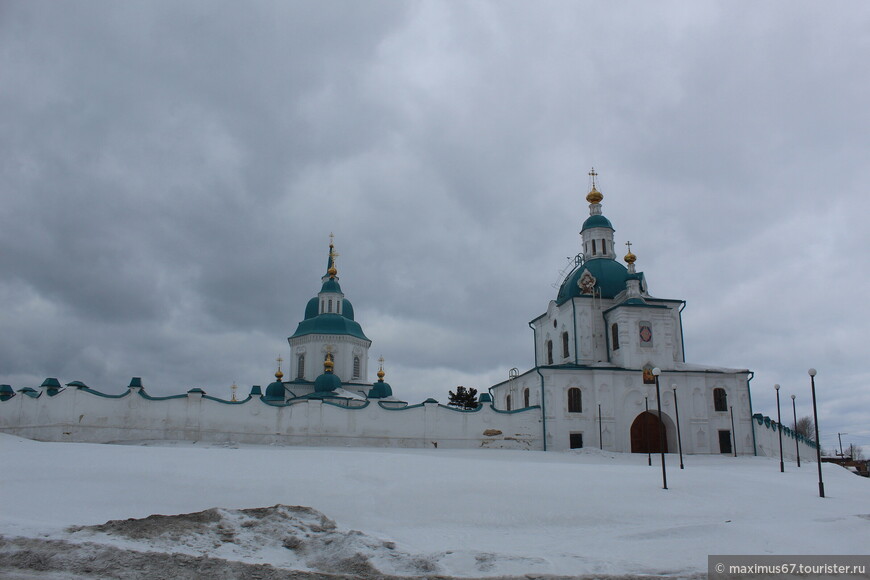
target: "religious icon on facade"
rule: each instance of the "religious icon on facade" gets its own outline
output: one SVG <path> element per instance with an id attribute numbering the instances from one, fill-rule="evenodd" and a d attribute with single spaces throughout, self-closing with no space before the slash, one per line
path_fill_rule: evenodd
<path id="1" fill-rule="evenodd" d="M 643 368 L 643 384 L 655 384 L 655 377 L 652 372 L 652 367 L 648 366 Z"/>
<path id="2" fill-rule="evenodd" d="M 582 294 L 592 294 L 595 285 L 597 281 L 595 277 L 587 270 L 585 270 L 578 281 L 578 285 L 580 289 Z"/>

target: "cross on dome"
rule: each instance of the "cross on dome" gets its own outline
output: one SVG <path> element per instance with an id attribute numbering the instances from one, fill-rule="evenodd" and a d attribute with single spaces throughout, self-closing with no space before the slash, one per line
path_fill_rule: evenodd
<path id="1" fill-rule="evenodd" d="M 604 196 L 597 190 L 596 178 L 598 174 L 593 167 L 588 174 L 591 178 L 592 182 L 592 186 L 590 191 L 586 197 L 586 199 L 593 207 L 600 203 Z"/>
<path id="2" fill-rule="evenodd" d="M 283 362 L 283 358 L 279 355 L 276 359 L 276 361 L 278 364 L 278 368 L 275 374 L 275 377 L 280 381 L 283 377 L 284 376 L 282 371 L 281 370 L 281 363 Z"/>

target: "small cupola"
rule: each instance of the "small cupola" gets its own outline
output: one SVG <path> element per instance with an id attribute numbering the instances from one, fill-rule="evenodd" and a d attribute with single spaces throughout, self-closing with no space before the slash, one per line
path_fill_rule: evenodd
<path id="1" fill-rule="evenodd" d="M 314 386 L 316 392 L 330 392 L 341 388 L 342 384 L 340 378 L 333 373 L 334 364 L 333 360 L 333 356 L 331 352 L 328 352 L 324 361 L 324 373 L 319 376 L 315 379 Z"/>
<path id="2" fill-rule="evenodd" d="M 382 356 L 379 359 L 380 367 L 377 373 L 378 381 L 373 384 L 368 394 L 368 398 L 376 398 L 380 399 L 390 397 L 393 395 L 392 390 L 390 385 L 384 381 L 385 373 L 383 367 L 384 360 Z"/>
<path id="3" fill-rule="evenodd" d="M 584 222 L 581 229 L 584 259 L 589 260 L 598 258 L 617 259 L 613 246 L 613 228 L 611 223 L 602 213 L 601 202 L 604 196 L 597 188 L 597 173 L 593 167 L 589 173 L 591 180 L 591 189 L 585 198 L 589 204 L 590 215 Z"/>
<path id="4" fill-rule="evenodd" d="M 285 401 L 285 387 L 282 380 L 284 375 L 281 369 L 281 364 L 284 360 L 280 355 L 276 360 L 278 364 L 278 368 L 275 374 L 275 381 L 269 384 L 266 389 L 263 399 L 269 401 Z"/>

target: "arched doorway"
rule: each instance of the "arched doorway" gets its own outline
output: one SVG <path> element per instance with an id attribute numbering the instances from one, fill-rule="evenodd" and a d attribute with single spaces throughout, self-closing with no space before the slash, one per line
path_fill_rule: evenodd
<path id="1" fill-rule="evenodd" d="M 639 414 L 632 424 L 630 431 L 632 453 L 660 453 L 663 438 L 664 447 L 663 452 L 668 453 L 667 434 L 661 436 L 665 426 L 657 415 L 648 411 Z"/>

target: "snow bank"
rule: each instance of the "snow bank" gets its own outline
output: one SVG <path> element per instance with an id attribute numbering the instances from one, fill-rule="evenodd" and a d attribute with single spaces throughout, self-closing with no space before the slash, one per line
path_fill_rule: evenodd
<path id="1" fill-rule="evenodd" d="M 16 537 L 165 553 L 308 571 L 359 569 L 404 575 L 496 576 L 533 574 L 592 575 L 666 574 L 676 578 L 704 574 L 707 554 L 867 554 L 866 538 L 870 528 L 870 482 L 832 464 L 823 465 L 827 498 L 818 498 L 816 465 L 786 464 L 786 473 L 780 473 L 778 459 L 758 457 L 686 456 L 686 469 L 680 471 L 676 456 L 668 456 L 668 490 L 663 490 L 658 456 L 649 468 L 646 456 L 598 452 L 554 453 L 507 451 L 364 449 L 278 447 L 126 446 L 37 442 L 0 435 L 1 483 L 5 499 L 0 515 L 0 532 L 10 543 Z M 193 514 L 173 519 L 147 516 Z M 116 521 L 141 520 L 126 526 Z"/>

